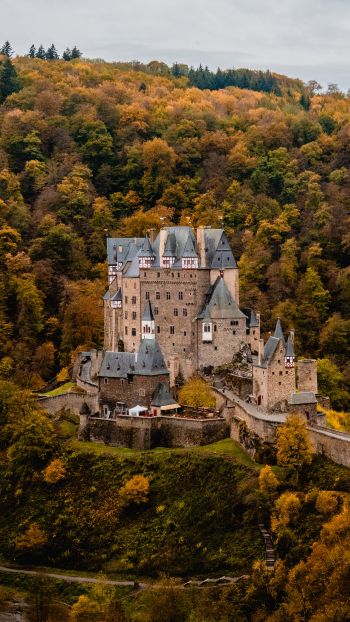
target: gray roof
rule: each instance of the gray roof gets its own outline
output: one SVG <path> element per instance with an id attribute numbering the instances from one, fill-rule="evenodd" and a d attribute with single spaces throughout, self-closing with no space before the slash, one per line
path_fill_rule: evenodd
<path id="1" fill-rule="evenodd" d="M 132 261 L 126 261 L 126 262 L 123 269 L 123 275 L 126 277 L 138 277 L 140 272 L 139 269 L 139 261 L 138 256 L 136 253 Z"/>
<path id="2" fill-rule="evenodd" d="M 156 339 L 150 339 L 146 338 L 141 341 L 140 348 L 138 353 L 118 352 L 106 351 L 102 363 L 98 376 L 100 377 L 121 378 L 127 378 L 129 374 L 138 375 L 168 375 L 169 373 L 167 368 L 159 345 Z"/>
<path id="3" fill-rule="evenodd" d="M 284 337 L 281 323 L 279 318 L 278 317 L 276 324 L 274 335 L 275 338 L 282 339 L 285 344 L 285 340 Z"/>
<path id="4" fill-rule="evenodd" d="M 159 383 L 157 386 L 152 398 L 151 405 L 154 406 L 159 407 L 171 405 L 177 405 L 175 400 L 168 389 L 165 383 Z"/>
<path id="5" fill-rule="evenodd" d="M 255 327 L 259 327 L 259 322 L 257 318 L 256 314 L 254 310 L 250 308 L 245 308 L 240 310 L 246 315 L 247 319 L 247 326 L 250 328 Z"/>
<path id="6" fill-rule="evenodd" d="M 122 293 L 121 288 L 118 288 L 114 295 L 111 297 L 111 301 L 122 301 Z"/>
<path id="7" fill-rule="evenodd" d="M 146 304 L 142 318 L 142 321 L 154 321 L 154 317 L 151 303 L 149 300 L 146 303 Z"/>
<path id="8" fill-rule="evenodd" d="M 130 244 L 132 244 L 137 250 L 141 248 L 144 242 L 144 238 L 107 238 L 107 259 L 109 265 L 115 265 L 119 262 L 124 263 L 126 256 L 128 253 Z"/>
<path id="9" fill-rule="evenodd" d="M 277 349 L 281 339 L 274 336 L 270 336 L 266 343 L 264 347 L 263 362 L 265 365 L 269 363 L 273 357 Z"/>
<path id="10" fill-rule="evenodd" d="M 152 257 L 154 256 L 154 252 L 152 249 L 150 241 L 148 237 L 145 237 L 144 240 L 142 247 L 138 254 L 139 257 Z"/>
<path id="11" fill-rule="evenodd" d="M 136 365 L 135 373 L 139 375 L 155 375 L 164 374 L 168 375 L 169 373 L 165 363 L 161 349 L 156 339 L 143 338 L 141 342 Z"/>
<path id="12" fill-rule="evenodd" d="M 289 334 L 286 346 L 285 356 L 290 358 L 295 357 L 295 354 L 294 347 L 292 339 L 291 334 Z"/>
<path id="13" fill-rule="evenodd" d="M 159 233 L 152 245 L 148 238 L 107 238 L 107 249 L 108 265 L 115 265 L 121 262 L 123 269 L 128 262 L 133 262 L 136 256 L 155 257 L 151 268 L 159 268 L 160 264 L 159 252 L 160 238 Z M 206 265 L 202 267 L 221 269 L 237 267 L 235 260 L 226 235 L 222 229 L 204 228 L 205 260 Z M 174 268 L 181 267 L 181 258 L 186 257 L 193 258 L 198 257 L 197 239 L 192 228 L 188 226 L 174 226 L 162 228 L 167 232 L 164 250 L 164 256 L 175 257 Z M 127 276 L 137 276 L 133 267 L 133 274 Z"/>
<path id="14" fill-rule="evenodd" d="M 219 319 L 246 318 L 245 314 L 241 311 L 233 298 L 222 277 L 218 277 L 213 286 L 211 286 L 208 292 L 204 306 L 201 312 L 198 316 L 198 319 L 207 319 L 205 318 Z"/>
<path id="15" fill-rule="evenodd" d="M 87 415 L 91 414 L 91 410 L 85 401 L 84 401 L 80 409 L 79 413 L 82 414 Z"/>
<path id="16" fill-rule="evenodd" d="M 98 374 L 99 377 L 122 378 L 127 378 L 128 374 L 135 373 L 135 368 L 137 355 L 135 353 L 106 351 L 104 355 L 100 370 Z"/>
<path id="17" fill-rule="evenodd" d="M 287 402 L 291 405 L 296 405 L 313 404 L 317 403 L 317 400 L 314 393 L 310 392 L 302 392 L 298 393 L 295 393 L 291 394 Z"/>
<path id="18" fill-rule="evenodd" d="M 110 299 L 110 292 L 111 291 L 107 290 L 103 297 L 104 302 L 105 301 L 109 301 Z"/>

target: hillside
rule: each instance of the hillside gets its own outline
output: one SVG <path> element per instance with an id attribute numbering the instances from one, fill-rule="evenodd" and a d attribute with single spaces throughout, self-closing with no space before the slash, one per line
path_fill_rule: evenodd
<path id="1" fill-rule="evenodd" d="M 281 76 L 281 95 L 239 89 L 203 90 L 188 86 L 187 78 L 148 72 L 133 66 L 78 60 L 70 62 L 15 58 L 15 92 L 4 98 L 0 110 L 0 277 L 1 297 L 0 320 L 0 378 L 13 377 L 18 383 L 37 388 L 70 362 L 74 349 L 102 344 L 102 311 L 100 297 L 106 285 L 104 237 L 108 231 L 138 236 L 150 228 L 172 223 L 219 226 L 224 225 L 240 266 L 242 303 L 261 310 L 264 330 L 271 328 L 278 314 L 286 328 L 295 327 L 298 355 L 320 357 L 321 389 L 332 397 L 334 408 L 350 409 L 348 356 L 350 351 L 349 290 L 349 154 L 348 145 L 350 100 L 338 93 L 313 96 L 306 109 L 297 86 Z"/>

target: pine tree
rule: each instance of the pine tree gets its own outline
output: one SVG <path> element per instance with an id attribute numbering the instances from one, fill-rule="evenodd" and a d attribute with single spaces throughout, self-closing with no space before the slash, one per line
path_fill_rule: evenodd
<path id="1" fill-rule="evenodd" d="M 19 91 L 19 83 L 17 73 L 15 68 L 9 56 L 4 61 L 0 66 L 0 104 L 4 102 L 8 96 L 15 92 Z"/>
<path id="2" fill-rule="evenodd" d="M 51 44 L 46 53 L 46 59 L 49 60 L 56 60 L 60 57 L 59 56 L 56 49 L 54 44 Z"/>
<path id="3" fill-rule="evenodd" d="M 36 49 L 34 44 L 32 44 L 29 50 L 28 56 L 31 58 L 35 58 L 36 56 Z"/>
<path id="4" fill-rule="evenodd" d="M 82 54 L 80 50 L 75 46 L 74 46 L 71 52 L 71 59 L 81 58 Z"/>
<path id="5" fill-rule="evenodd" d="M 41 44 L 38 49 L 36 53 L 36 57 L 45 60 L 46 58 L 46 53 L 44 48 L 42 44 Z"/>
<path id="6" fill-rule="evenodd" d="M 72 58 L 72 53 L 70 49 L 68 48 L 66 48 L 62 55 L 63 60 L 68 61 L 70 61 Z"/>
<path id="7" fill-rule="evenodd" d="M 0 50 L 0 54 L 3 55 L 4 55 L 10 58 L 13 54 L 13 50 L 11 44 L 7 40 L 3 45 Z"/>

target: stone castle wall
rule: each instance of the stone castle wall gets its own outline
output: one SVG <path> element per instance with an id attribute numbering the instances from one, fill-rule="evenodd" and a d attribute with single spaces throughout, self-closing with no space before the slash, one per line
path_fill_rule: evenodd
<path id="1" fill-rule="evenodd" d="M 313 359 L 299 359 L 297 364 L 297 368 L 298 388 L 300 392 L 312 392 L 316 395 L 318 393 L 317 372 L 317 361 Z"/>
<path id="2" fill-rule="evenodd" d="M 39 397 L 38 400 L 39 405 L 50 414 L 55 414 L 64 409 L 69 410 L 78 416 L 82 406 L 85 401 L 92 413 L 98 412 L 98 398 L 97 393 L 91 393 L 87 394 L 71 392 L 62 395 L 46 397 Z"/>
<path id="3" fill-rule="evenodd" d="M 241 342 L 246 342 L 246 318 L 241 318 L 236 320 L 222 319 L 212 320 L 213 328 L 212 336 L 213 338 L 212 342 L 202 342 L 202 326 L 200 322 L 196 322 L 197 334 L 197 341 L 198 359 L 202 367 L 211 366 L 216 367 L 223 364 L 231 362 L 234 353 L 239 352 Z M 237 324 L 232 323 L 237 321 Z"/>
<path id="4" fill-rule="evenodd" d="M 126 447 L 134 449 L 145 450 L 158 446 L 167 447 L 188 447 L 208 444 L 226 438 L 229 434 L 229 427 L 224 419 L 182 419 L 174 417 L 141 417 L 119 416 L 114 420 L 109 420 L 101 418 L 89 418 L 85 416 L 80 416 L 81 422 L 79 436 L 82 439 L 120 447 Z"/>

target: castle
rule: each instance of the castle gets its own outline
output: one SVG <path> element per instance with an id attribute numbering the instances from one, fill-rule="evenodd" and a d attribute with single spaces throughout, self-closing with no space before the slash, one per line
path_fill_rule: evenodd
<path id="1" fill-rule="evenodd" d="M 260 317 L 251 310 L 239 309 L 239 271 L 224 230 L 199 227 L 195 233 L 189 226 L 163 227 L 157 236 L 141 238 L 111 238 L 107 240 L 109 288 L 104 297 L 105 350 L 115 352 L 121 350 L 136 352 L 143 338 L 156 338 L 164 356 L 172 385 L 179 372 L 186 378 L 208 366 L 214 367 L 231 361 L 234 353 L 239 351 L 242 343 L 248 343 L 253 353 L 257 351 L 260 338 Z"/>

